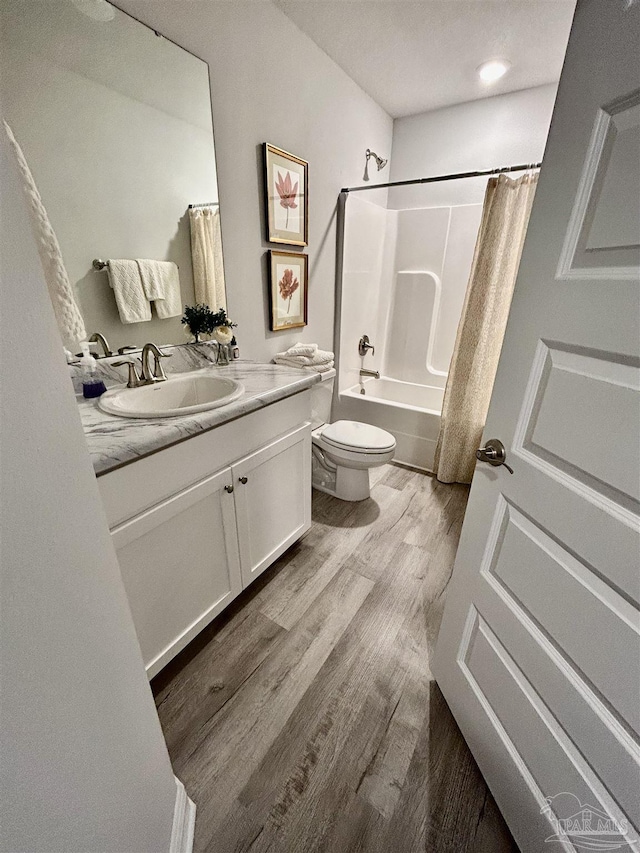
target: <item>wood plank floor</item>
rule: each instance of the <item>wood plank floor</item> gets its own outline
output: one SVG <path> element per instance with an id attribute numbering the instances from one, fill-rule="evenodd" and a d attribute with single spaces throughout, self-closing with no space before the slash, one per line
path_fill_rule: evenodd
<path id="1" fill-rule="evenodd" d="M 440 485 L 434 478 L 394 465 L 372 471 L 372 499 L 352 505 L 314 491 L 313 528 L 156 678 L 153 689 L 174 769 L 197 806 L 195 851 L 215 853 L 330 853 L 506 853 L 517 849 L 429 670 L 468 495 L 467 487 Z"/>

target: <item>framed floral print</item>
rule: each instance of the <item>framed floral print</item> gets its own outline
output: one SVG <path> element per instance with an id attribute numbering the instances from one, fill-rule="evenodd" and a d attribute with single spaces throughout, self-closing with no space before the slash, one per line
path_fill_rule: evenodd
<path id="1" fill-rule="evenodd" d="M 308 245 L 308 163 L 303 160 L 272 145 L 264 143 L 265 178 L 265 195 L 267 207 L 267 238 L 268 242 L 302 246 Z"/>
<path id="2" fill-rule="evenodd" d="M 307 321 L 308 259 L 307 254 L 276 251 L 269 251 L 271 306 L 271 331 L 276 331 L 305 326 Z"/>

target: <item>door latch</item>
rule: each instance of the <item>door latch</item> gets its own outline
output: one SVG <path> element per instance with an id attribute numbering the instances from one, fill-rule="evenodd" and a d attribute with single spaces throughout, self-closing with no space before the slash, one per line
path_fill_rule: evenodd
<path id="1" fill-rule="evenodd" d="M 503 466 L 512 474 L 514 473 L 513 469 L 506 462 L 506 451 L 502 442 L 498 439 L 489 439 L 486 443 L 484 447 L 479 448 L 476 452 L 476 457 L 479 461 L 486 462 L 495 467 Z"/>

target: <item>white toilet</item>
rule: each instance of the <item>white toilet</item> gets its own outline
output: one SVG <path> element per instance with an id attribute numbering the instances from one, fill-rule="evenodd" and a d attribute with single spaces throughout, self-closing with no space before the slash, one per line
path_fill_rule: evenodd
<path id="1" fill-rule="evenodd" d="M 345 501 L 361 501 L 370 497 L 369 469 L 390 462 L 395 452 L 396 442 L 394 436 L 382 429 L 366 423 L 342 420 L 330 423 L 331 404 L 335 371 L 328 375 L 322 374 L 323 381 L 312 387 L 313 420 L 312 443 L 312 486 Z"/>

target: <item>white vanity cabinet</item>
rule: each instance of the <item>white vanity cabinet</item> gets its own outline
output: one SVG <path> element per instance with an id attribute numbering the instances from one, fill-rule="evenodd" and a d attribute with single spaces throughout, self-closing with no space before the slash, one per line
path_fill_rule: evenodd
<path id="1" fill-rule="evenodd" d="M 150 679 L 229 603 L 311 526 L 311 446 L 310 403 L 308 391 L 255 412 L 99 477 L 98 481 L 146 669 Z"/>

